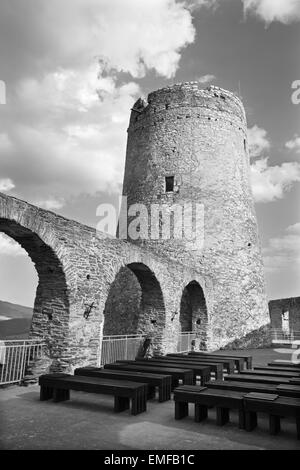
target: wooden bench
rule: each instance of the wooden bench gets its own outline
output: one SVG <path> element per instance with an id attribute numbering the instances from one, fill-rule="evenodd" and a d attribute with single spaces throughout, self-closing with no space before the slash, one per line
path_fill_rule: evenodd
<path id="1" fill-rule="evenodd" d="M 300 370 L 298 370 L 292 367 L 279 367 L 261 366 L 257 366 L 252 370 L 260 370 L 267 371 L 265 370 L 271 371 L 275 371 L 280 373 L 282 372 L 286 372 L 293 373 L 295 377 L 300 377 Z"/>
<path id="2" fill-rule="evenodd" d="M 148 384 L 148 398 L 154 398 L 156 387 L 158 390 L 158 397 L 160 403 L 171 399 L 172 376 L 168 375 L 162 375 L 144 372 L 134 371 L 123 371 L 103 369 L 94 367 L 84 367 L 75 369 L 74 374 L 80 376 L 101 377 L 110 379 L 125 380 L 131 380 L 135 382 L 144 383 Z"/>
<path id="3" fill-rule="evenodd" d="M 240 374 L 243 375 L 247 374 L 248 375 L 252 375 L 261 376 L 259 375 L 268 376 L 272 376 L 281 378 L 300 378 L 299 374 L 296 372 L 283 372 L 274 370 L 271 368 L 266 368 L 262 370 L 253 370 L 241 371 Z"/>
<path id="4" fill-rule="evenodd" d="M 189 352 L 187 357 L 196 359 L 198 358 L 202 360 L 212 360 L 219 361 L 224 363 L 227 369 L 227 373 L 233 373 L 235 368 L 238 372 L 239 372 L 244 369 L 244 359 L 242 358 L 235 358 L 228 356 L 222 356 L 220 355 L 219 357 L 205 352 L 200 352 L 200 355 L 197 351 L 196 355 L 194 352 Z M 233 370 L 230 372 L 228 368 L 228 367 L 232 367 L 231 365 L 228 365 L 233 362 L 233 366 Z M 226 366 L 226 361 L 228 362 Z"/>
<path id="5" fill-rule="evenodd" d="M 172 389 L 178 386 L 180 380 L 185 384 L 193 384 L 193 371 L 189 369 L 183 368 L 169 368 L 166 366 L 165 368 L 147 365 L 142 365 L 134 363 L 117 363 L 105 364 L 103 369 L 116 370 L 123 370 L 144 372 L 148 373 L 149 372 L 157 374 L 166 375 L 170 375 L 172 378 Z"/>
<path id="6" fill-rule="evenodd" d="M 230 373 L 234 373 L 235 368 L 235 364 L 233 359 L 228 359 L 224 358 L 220 359 L 211 357 L 203 356 L 194 356 L 171 353 L 166 355 L 168 356 L 166 357 L 175 358 L 183 361 L 186 360 L 196 362 L 200 364 L 209 364 L 213 363 L 214 364 L 218 363 L 223 365 L 223 369 L 225 369 L 227 373 L 232 374 Z"/>
<path id="7" fill-rule="evenodd" d="M 280 417 L 292 417 L 296 419 L 297 435 L 297 439 L 300 439 L 300 399 L 285 397 L 274 395 L 274 400 L 270 400 L 270 395 L 266 394 L 257 399 L 254 395 L 249 394 L 244 396 L 245 422 L 245 428 L 247 431 L 251 431 L 257 427 L 257 413 L 265 413 L 269 415 L 269 424 L 270 434 L 275 435 L 280 431 Z"/>
<path id="8" fill-rule="evenodd" d="M 208 408 L 216 407 L 216 418 L 218 426 L 226 424 L 229 420 L 230 409 L 237 409 L 239 413 L 239 427 L 244 430 L 245 424 L 245 419 L 243 403 L 243 397 L 244 393 L 228 390 L 221 390 L 204 387 L 194 386 L 182 386 L 174 389 L 175 411 L 175 419 L 178 420 L 188 416 L 188 407 L 189 403 L 195 403 L 195 421 L 200 422 L 207 418 L 208 414 Z"/>
<path id="9" fill-rule="evenodd" d="M 300 386 L 288 384 L 279 384 L 281 385 L 274 384 L 270 384 L 251 382 L 224 381 L 223 381 L 211 381 L 205 385 L 209 388 L 214 388 L 228 390 L 244 392 L 246 393 L 251 392 L 257 392 L 277 394 L 284 396 L 292 397 L 296 398 L 300 398 Z"/>
<path id="10" fill-rule="evenodd" d="M 289 379 L 289 383 L 292 384 L 296 385 L 300 385 L 300 378 L 291 378 L 293 379 Z"/>
<path id="11" fill-rule="evenodd" d="M 221 358 L 225 357 L 231 359 L 236 359 L 243 362 L 246 366 L 247 369 L 252 369 L 252 356 L 248 355 L 238 354 L 231 354 L 226 351 L 226 354 L 212 353 L 214 352 L 208 353 L 212 356 L 217 358 Z M 200 355 L 207 354 L 203 351 L 192 351 L 187 354 L 191 355 Z"/>
<path id="12" fill-rule="evenodd" d="M 70 399 L 70 390 L 80 391 L 90 393 L 114 395 L 114 412 L 120 412 L 130 408 L 130 399 L 131 401 L 131 414 L 136 415 L 146 411 L 147 393 L 147 384 L 143 384 L 130 381 L 113 380 L 104 378 L 73 376 L 66 374 L 47 374 L 39 377 L 40 393 L 40 400 L 46 400 L 53 398 L 55 402 L 65 401 Z"/>
<path id="13" fill-rule="evenodd" d="M 224 380 L 245 382 L 272 384 L 278 384 L 276 385 L 285 384 L 289 384 L 291 379 L 287 378 L 272 376 L 261 375 L 241 374 L 232 374 L 224 377 Z"/>
<path id="14" fill-rule="evenodd" d="M 160 357 L 154 357 L 150 359 L 140 359 L 139 362 L 148 363 L 154 363 L 157 365 L 164 366 L 168 363 L 167 367 L 182 367 L 192 369 L 194 374 L 194 383 L 196 383 L 197 376 L 200 376 L 201 385 L 203 385 L 210 380 L 212 371 L 214 372 L 217 379 L 223 379 L 223 365 L 215 363 L 194 363 L 196 362 L 185 360 L 187 361 L 176 360 L 176 358 L 171 358 L 164 356 Z"/>
<path id="15" fill-rule="evenodd" d="M 268 366 L 273 367 L 289 367 L 293 368 L 298 369 L 300 370 L 300 363 L 294 363 L 290 361 L 274 361 L 269 363 L 268 362 Z"/>

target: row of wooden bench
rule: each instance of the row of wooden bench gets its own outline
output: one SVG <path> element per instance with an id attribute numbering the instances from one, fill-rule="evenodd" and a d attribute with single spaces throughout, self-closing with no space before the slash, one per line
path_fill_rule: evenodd
<path id="1" fill-rule="evenodd" d="M 112 364 L 106 364 L 103 369 L 92 367 L 77 368 L 74 376 L 66 374 L 48 374 L 41 376 L 39 380 L 41 401 L 53 398 L 56 402 L 70 400 L 70 390 L 82 391 L 92 393 L 110 394 L 114 396 L 114 410 L 118 412 L 129 408 L 131 399 L 131 413 L 136 414 L 146 411 L 146 400 L 154 397 L 156 389 L 158 390 L 158 400 L 162 402 L 171 399 L 171 390 L 178 386 L 180 380 L 184 385 L 195 384 L 198 378 L 202 386 L 209 381 L 213 372 L 216 379 L 222 379 L 224 368 L 230 375 L 235 369 L 242 372 L 245 361 L 248 367 L 250 363 L 250 356 L 232 358 L 227 356 L 199 355 L 195 353 L 195 355 L 183 356 L 179 354 L 171 354 L 150 359 L 141 359 L 134 361 L 118 361 Z"/>
<path id="2" fill-rule="evenodd" d="M 229 414 L 231 409 L 238 409 L 239 419 L 239 427 L 251 432 L 257 425 L 257 413 L 268 413 L 270 434 L 277 434 L 280 430 L 280 417 L 295 417 L 297 432 L 297 438 L 300 439 L 300 365 L 274 362 L 264 367 L 256 367 L 252 370 L 242 371 L 238 374 L 229 374 L 222 380 L 210 381 L 203 387 L 193 385 L 181 386 L 174 390 L 175 410 L 175 419 L 181 419 L 188 415 L 188 403 L 195 403 L 195 421 L 200 422 L 208 417 L 208 408 L 216 407 L 217 424 L 222 425 L 229 421 Z"/>

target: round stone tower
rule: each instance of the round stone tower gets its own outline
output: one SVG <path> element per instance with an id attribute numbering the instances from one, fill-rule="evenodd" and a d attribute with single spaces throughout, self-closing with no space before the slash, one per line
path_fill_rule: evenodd
<path id="1" fill-rule="evenodd" d="M 203 90 L 198 82 L 189 82 L 164 88 L 149 94 L 147 103 L 140 99 L 133 106 L 129 123 L 123 195 L 127 197 L 129 240 L 193 268 L 210 281 L 202 288 L 210 291 L 210 304 L 208 317 L 211 347 L 223 345 L 269 322 L 262 260 L 253 198 L 250 185 L 249 159 L 245 110 L 239 98 L 230 92 L 213 86 Z M 147 209 L 139 212 L 140 237 L 131 236 L 130 224 L 136 217 L 134 204 L 143 204 Z"/>

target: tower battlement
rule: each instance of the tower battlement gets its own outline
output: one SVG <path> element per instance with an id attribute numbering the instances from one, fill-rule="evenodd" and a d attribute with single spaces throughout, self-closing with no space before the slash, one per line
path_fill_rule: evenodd
<path id="1" fill-rule="evenodd" d="M 130 126 L 136 128 L 141 126 L 148 119 L 155 118 L 155 115 L 159 115 L 164 114 L 169 111 L 177 111 L 180 113 L 193 110 L 201 112 L 202 116 L 213 119 L 227 115 L 227 119 L 238 122 L 243 127 L 247 121 L 243 104 L 239 97 L 229 91 L 219 87 L 211 86 L 203 88 L 200 82 L 185 82 L 162 88 L 152 92 L 148 95 L 147 102 L 141 99 L 137 100 L 132 109 L 130 122 Z"/>

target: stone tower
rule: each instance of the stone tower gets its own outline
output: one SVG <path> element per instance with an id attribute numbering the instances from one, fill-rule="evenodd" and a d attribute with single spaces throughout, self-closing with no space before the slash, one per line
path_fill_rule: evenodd
<path id="1" fill-rule="evenodd" d="M 254 203 L 250 185 L 249 159 L 245 110 L 239 98 L 230 92 L 217 87 L 201 88 L 199 82 L 189 82 L 160 89 L 149 94 L 147 103 L 140 99 L 133 105 L 129 125 L 123 193 L 127 198 L 128 208 L 134 204 L 144 204 L 150 213 L 158 204 L 170 213 L 175 204 L 184 208 L 186 204 L 192 204 L 192 209 L 183 209 L 183 214 L 191 211 L 190 223 L 195 227 L 195 204 L 204 209 L 203 240 L 192 241 L 183 234 L 182 238 L 172 236 L 176 215 L 169 218 L 171 225 L 171 238 L 162 238 L 165 219 L 160 217 L 159 238 L 150 233 L 150 221 L 147 235 L 131 241 L 193 268 L 207 281 L 206 290 L 210 289 L 210 302 L 208 320 L 209 347 L 220 346 L 235 338 L 239 338 L 269 322 L 262 259 Z M 140 222 L 148 216 L 144 213 L 140 213 Z M 128 225 L 132 219 L 128 216 Z"/>

